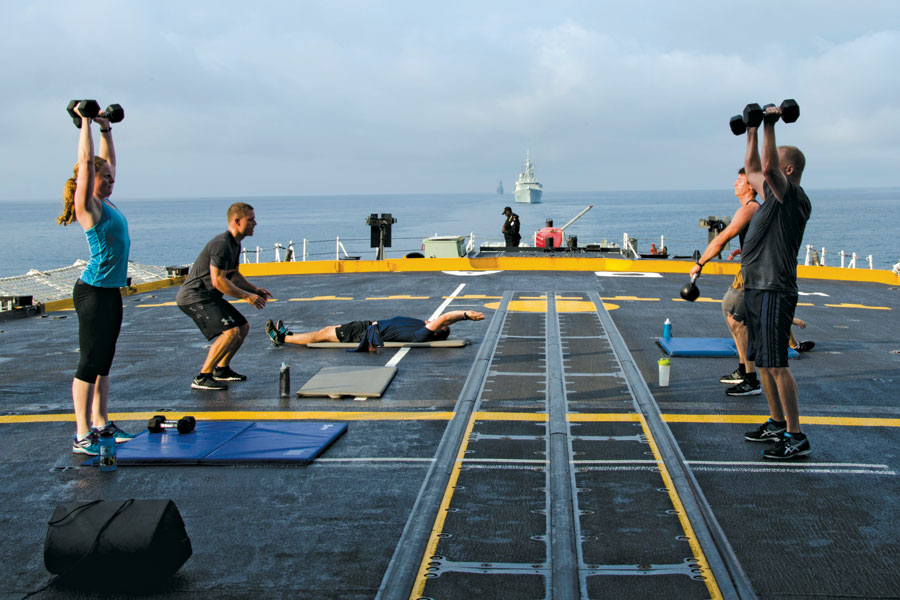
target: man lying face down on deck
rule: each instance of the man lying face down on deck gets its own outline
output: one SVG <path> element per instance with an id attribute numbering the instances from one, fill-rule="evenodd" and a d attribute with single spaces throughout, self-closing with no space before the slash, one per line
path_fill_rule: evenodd
<path id="1" fill-rule="evenodd" d="M 386 341 L 413 342 L 426 342 L 448 339 L 451 324 L 463 320 L 482 321 L 485 317 L 483 313 L 471 310 L 466 311 L 450 311 L 432 320 L 426 321 L 410 317 L 398 316 L 387 320 L 375 321 L 354 321 L 340 325 L 325 327 L 317 331 L 295 334 L 287 330 L 281 320 L 274 324 L 270 319 L 266 324 L 266 331 L 276 347 L 286 343 L 301 345 L 319 342 L 359 343 L 358 347 L 347 351 L 374 351 Z"/>

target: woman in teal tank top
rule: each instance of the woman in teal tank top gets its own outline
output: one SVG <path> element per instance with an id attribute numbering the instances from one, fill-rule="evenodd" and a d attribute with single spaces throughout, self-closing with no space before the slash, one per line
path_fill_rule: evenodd
<path id="1" fill-rule="evenodd" d="M 135 437 L 118 428 L 108 417 L 109 373 L 122 320 L 122 301 L 120 288 L 127 285 L 127 267 L 130 242 L 126 218 L 109 200 L 115 180 L 116 159 L 109 120 L 103 117 L 87 118 L 82 116 L 78 149 L 78 158 L 73 177 L 65 182 L 63 212 L 57 220 L 58 224 L 67 225 L 76 221 L 83 227 L 91 254 L 88 264 L 73 290 L 73 298 L 79 321 L 80 360 L 72 386 L 76 429 L 71 452 L 95 456 L 99 454 L 99 435 L 104 430 L 111 432 L 118 443 Z M 93 121 L 100 126 L 99 154 L 95 157 L 91 128 Z"/>

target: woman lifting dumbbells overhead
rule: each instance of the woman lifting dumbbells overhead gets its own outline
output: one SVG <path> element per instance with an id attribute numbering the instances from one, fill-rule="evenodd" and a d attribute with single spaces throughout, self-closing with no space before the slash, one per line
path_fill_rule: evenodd
<path id="1" fill-rule="evenodd" d="M 72 453 L 99 455 L 99 432 L 110 431 L 119 443 L 135 437 L 119 429 L 108 417 L 109 373 L 122 321 L 122 303 L 120 288 L 127 286 L 127 267 L 130 245 L 127 221 L 119 209 L 109 200 L 115 180 L 116 156 L 109 121 L 120 121 L 124 113 L 114 115 L 110 109 L 101 113 L 95 100 L 83 100 L 70 103 L 69 111 L 80 130 L 78 146 L 78 159 L 73 176 L 65 183 L 63 212 L 56 221 L 64 226 L 76 221 L 83 227 L 91 254 L 89 262 L 73 290 L 73 299 L 79 323 L 80 360 L 72 385 L 72 392 L 76 424 Z M 100 137 L 99 152 L 95 157 L 91 125 L 99 125 Z"/>

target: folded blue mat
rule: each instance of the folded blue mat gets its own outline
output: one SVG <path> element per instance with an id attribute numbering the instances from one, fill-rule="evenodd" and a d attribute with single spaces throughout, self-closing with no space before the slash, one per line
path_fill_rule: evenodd
<path id="1" fill-rule="evenodd" d="M 672 338 L 666 339 L 661 337 L 657 339 L 665 352 L 672 356 L 695 357 L 733 357 L 738 356 L 733 338 Z M 795 358 L 799 356 L 796 350 L 788 348 L 788 358 Z"/>
<path id="2" fill-rule="evenodd" d="M 122 465 L 165 465 L 262 464 L 309 464 L 348 429 L 345 423 L 287 421 L 254 422 L 250 421 L 204 421 L 200 420 L 191 434 L 180 434 L 170 428 L 159 433 L 142 432 L 129 442 L 117 444 L 117 464 Z M 85 461 L 84 465 L 98 465 L 98 457 Z"/>

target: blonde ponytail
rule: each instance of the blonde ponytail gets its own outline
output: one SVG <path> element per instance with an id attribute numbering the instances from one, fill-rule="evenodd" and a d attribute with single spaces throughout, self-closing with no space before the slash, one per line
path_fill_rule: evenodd
<path id="1" fill-rule="evenodd" d="M 74 198 L 77 185 L 78 167 L 77 163 L 73 170 L 73 176 L 65 181 L 63 192 L 63 211 L 57 219 L 57 224 L 65 226 L 72 223 L 76 219 L 74 203 Z M 94 167 L 95 173 L 108 161 L 98 156 L 94 156 Z M 93 193 L 92 189 L 89 193 Z"/>

